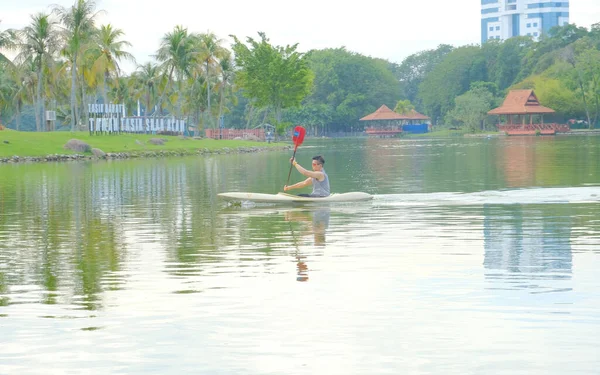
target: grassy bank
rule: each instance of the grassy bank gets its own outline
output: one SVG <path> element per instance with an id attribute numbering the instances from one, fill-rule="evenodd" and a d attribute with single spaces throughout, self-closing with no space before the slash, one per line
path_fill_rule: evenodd
<path id="1" fill-rule="evenodd" d="M 20 132 L 9 130 L 2 130 L 0 134 L 0 158 L 7 158 L 15 156 L 24 157 L 39 157 L 58 154 L 63 155 L 71 155 L 77 153 L 63 148 L 70 139 L 77 139 L 87 143 L 93 148 L 97 148 L 107 153 L 128 153 L 132 154 L 152 152 L 176 152 L 182 154 L 196 154 L 200 150 L 211 152 L 227 148 L 231 149 L 248 148 L 277 148 L 286 147 L 285 143 L 271 143 L 240 140 L 219 140 L 182 138 L 175 136 L 132 134 L 90 136 L 88 132 L 45 132 L 41 133 L 33 132 Z M 154 145 L 147 142 L 153 138 L 161 138 L 167 140 L 163 145 Z"/>

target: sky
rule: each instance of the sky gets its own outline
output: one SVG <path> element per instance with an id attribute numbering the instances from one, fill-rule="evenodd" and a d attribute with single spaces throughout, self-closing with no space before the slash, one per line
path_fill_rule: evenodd
<path id="1" fill-rule="evenodd" d="M 344 47 L 350 51 L 399 63 L 412 54 L 435 48 L 442 43 L 458 46 L 480 43 L 480 0 L 423 0 L 409 1 L 375 0 L 359 2 L 332 0 L 307 0 L 292 2 L 269 0 L 231 0 L 222 2 L 181 0 L 96 0 L 96 9 L 104 11 L 98 17 L 98 25 L 109 23 L 125 32 L 125 39 L 134 45 L 129 50 L 136 58 L 138 65 L 151 60 L 160 43 L 161 37 L 178 25 L 186 26 L 190 32 L 212 32 L 225 41 L 224 46 L 229 47 L 232 40 L 228 35 L 234 35 L 244 42 L 247 37 L 259 38 L 257 33 L 262 30 L 274 45 L 290 45 L 298 43 L 298 50 L 302 52 L 315 49 Z M 67 7 L 72 6 L 76 0 L 0 0 L 0 30 L 11 28 L 22 28 L 28 24 L 33 13 L 49 12 L 51 5 L 56 4 Z M 570 22 L 588 28 L 593 24 L 600 22 L 600 3 L 596 0 L 570 0 Z M 122 68 L 129 72 L 135 69 L 134 64 L 124 64 Z"/>

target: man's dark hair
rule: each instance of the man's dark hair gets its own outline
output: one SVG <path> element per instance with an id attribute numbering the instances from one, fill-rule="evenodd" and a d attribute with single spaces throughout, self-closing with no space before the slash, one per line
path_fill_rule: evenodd
<path id="1" fill-rule="evenodd" d="M 320 165 L 324 165 L 325 161 L 323 157 L 319 155 L 317 156 L 315 156 L 311 159 L 317 161 Z"/>

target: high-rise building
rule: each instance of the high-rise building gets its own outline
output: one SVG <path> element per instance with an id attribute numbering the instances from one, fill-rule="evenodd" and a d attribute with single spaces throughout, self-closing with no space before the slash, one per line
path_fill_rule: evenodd
<path id="1" fill-rule="evenodd" d="M 491 39 L 497 39 L 504 40 L 514 36 L 532 36 L 536 41 L 542 33 L 547 33 L 553 26 L 563 26 L 569 22 L 569 1 L 551 2 L 540 0 L 481 0 L 481 39 L 482 44 Z"/>

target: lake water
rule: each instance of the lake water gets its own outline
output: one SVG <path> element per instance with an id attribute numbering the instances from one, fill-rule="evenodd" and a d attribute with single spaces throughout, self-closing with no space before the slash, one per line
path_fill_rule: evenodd
<path id="1" fill-rule="evenodd" d="M 296 152 L 300 164 L 308 167 L 312 156 L 322 153 L 334 192 L 363 191 L 376 195 L 372 202 L 315 206 L 255 205 L 230 206 L 216 198 L 218 192 L 241 191 L 276 193 L 288 179 L 290 151 L 179 158 L 22 165 L 0 165 L 0 374 L 597 374 L 600 367 L 600 197 L 600 137 L 505 137 L 501 138 L 307 140 Z M 302 179 L 294 170 L 290 183 Z"/>

